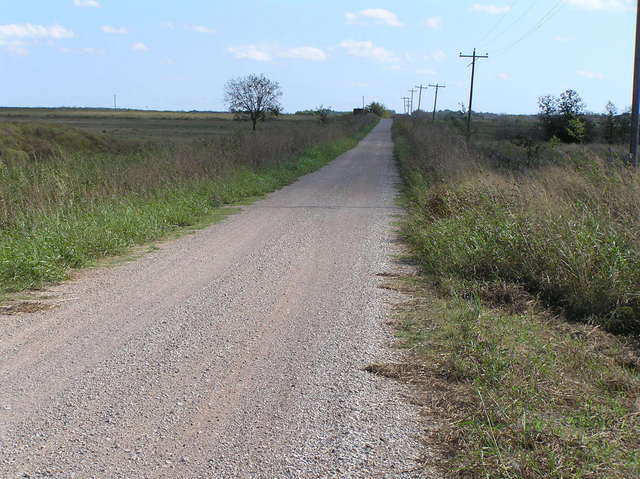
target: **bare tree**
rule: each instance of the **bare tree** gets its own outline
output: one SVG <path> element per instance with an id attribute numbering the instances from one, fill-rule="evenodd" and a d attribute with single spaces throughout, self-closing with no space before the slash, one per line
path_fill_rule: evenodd
<path id="1" fill-rule="evenodd" d="M 271 80 L 262 75 L 252 75 L 254 74 L 234 79 L 228 81 L 225 86 L 225 101 L 229 106 L 231 112 L 244 114 L 248 116 L 252 123 L 253 130 L 256 131 L 256 124 L 258 120 L 264 120 L 267 113 L 271 113 L 280 112 L 282 108 L 278 99 L 283 95 L 279 83 Z"/>

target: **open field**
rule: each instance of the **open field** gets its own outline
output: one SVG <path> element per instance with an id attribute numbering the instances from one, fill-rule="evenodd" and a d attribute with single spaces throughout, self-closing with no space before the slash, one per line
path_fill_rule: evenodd
<path id="1" fill-rule="evenodd" d="M 247 129 L 247 122 L 239 121 L 231 121 L 234 117 L 232 113 L 224 112 L 182 112 L 160 111 L 93 109 L 58 108 L 54 109 L 38 108 L 0 108 L 0 122 L 33 122 L 78 128 L 96 134 L 106 134 L 117 139 L 166 143 L 199 141 L 218 136 L 242 132 Z M 311 117 L 298 115 L 283 115 L 279 118 L 262 123 L 259 128 L 268 130 L 275 129 L 297 128 L 297 123 L 315 119 Z"/>
<path id="2" fill-rule="evenodd" d="M 22 108 L 0 107 L 0 118 L 4 119 L 23 119 L 28 120 L 76 118 L 114 118 L 147 119 L 192 120 L 233 119 L 233 114 L 228 112 L 209 112 L 187 111 L 182 112 L 172 111 L 142 110 L 98 108 Z"/>
<path id="3" fill-rule="evenodd" d="M 160 140 L 154 127 L 142 121 L 138 128 L 149 128 L 152 133 L 135 136 L 130 130 L 123 140 L 108 134 L 90 132 L 53 123 L 0 123 L 0 293 L 38 287 L 47 282 L 64 280 L 70 268 L 85 266 L 98 258 L 121 253 L 131 246 L 160 238 L 172 231 L 199 223 L 205 218 L 215 216 L 221 206 L 272 191 L 323 165 L 354 145 L 376 123 L 372 117 L 344 117 L 325 125 L 310 121 L 271 121 L 256 133 L 249 131 L 246 124 L 227 120 L 212 120 L 223 124 L 224 135 L 214 133 L 199 141 L 185 141 L 203 126 L 198 120 L 158 120 L 167 131 Z M 174 121 L 179 122 L 184 129 L 176 132 Z M 143 141 L 152 135 L 156 141 Z"/>
<path id="4" fill-rule="evenodd" d="M 532 478 L 623 478 L 640 476 L 640 304 L 637 297 L 640 280 L 640 222 L 636 213 L 640 197 L 640 175 L 624 163 L 625 145 L 566 145 L 554 143 L 507 141 L 489 137 L 477 139 L 469 146 L 451 124 L 405 119 L 395 123 L 396 154 L 405 183 L 404 197 L 409 214 L 402 231 L 422 275 L 399 287 L 413 292 L 416 300 L 400 310 L 398 328 L 401 344 L 413 352 L 405 365 L 375 365 L 373 371 L 423 386 L 426 413 L 442 419 L 442 426 L 427 440 L 444 445 L 446 460 L 442 465 L 453 477 Z"/>

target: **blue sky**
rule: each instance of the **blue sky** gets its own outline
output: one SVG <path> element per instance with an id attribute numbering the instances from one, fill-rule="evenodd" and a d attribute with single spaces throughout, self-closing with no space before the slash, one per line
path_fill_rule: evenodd
<path id="1" fill-rule="evenodd" d="M 537 111 L 537 96 L 573 88 L 581 94 L 590 110 L 601 112 L 609 99 L 622 110 L 630 106 L 635 20 L 633 0 L 394 0 L 323 0 L 0 0 L 3 14 L 0 29 L 0 66 L 4 83 L 2 106 L 110 106 L 115 92 L 120 106 L 130 108 L 224 110 L 224 84 L 229 78 L 260 72 L 281 83 L 285 110 L 291 112 L 324 104 L 343 111 L 358 105 L 364 95 L 367 102 L 375 100 L 402 111 L 402 99 L 414 85 L 434 83 L 447 84 L 438 97 L 442 108 L 458 109 L 459 102 L 468 103 L 469 62 L 457 57 L 461 51 L 468 54 L 477 46 L 479 53 L 489 53 L 489 59 L 478 62 L 474 111 L 528 113 Z M 433 90 L 423 92 L 423 102 L 432 108 Z"/>

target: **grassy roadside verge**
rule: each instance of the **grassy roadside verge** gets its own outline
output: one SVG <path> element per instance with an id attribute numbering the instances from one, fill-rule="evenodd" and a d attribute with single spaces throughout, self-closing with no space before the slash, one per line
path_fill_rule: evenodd
<path id="1" fill-rule="evenodd" d="M 558 297 L 536 295 L 522 272 L 528 265 L 546 273 L 551 288 L 560 283 L 560 276 L 554 278 L 553 263 L 522 265 L 518 261 L 540 253 L 533 247 L 506 257 L 519 228 L 530 224 L 517 224 L 519 184 L 507 173 L 503 191 L 491 172 L 457 164 L 445 155 L 455 155 L 450 146 L 443 146 L 447 171 L 429 156 L 437 152 L 424 150 L 408 132 L 395 128 L 396 154 L 405 184 L 404 196 L 409 215 L 402 229 L 413 257 L 421 269 L 420 276 L 402 281 L 399 287 L 410 292 L 415 299 L 399 311 L 398 331 L 400 344 L 411 351 L 406 365 L 372 365 L 372 371 L 421 386 L 425 415 L 442 420 L 427 441 L 442 445 L 442 467 L 448 477 L 533 478 L 640 478 L 640 360 L 629 339 L 603 331 L 608 322 L 596 319 L 567 323 L 558 305 L 572 306 L 562 298 L 572 294 L 578 299 L 595 293 L 580 288 L 593 282 L 604 291 L 600 297 L 586 297 L 584 305 L 606 304 L 602 297 L 615 297 L 621 284 L 632 281 L 614 276 L 607 292 L 599 278 L 588 275 L 558 289 Z M 585 252 L 594 247 L 589 266 L 594 272 L 603 270 L 598 255 L 608 252 L 603 246 L 616 234 L 619 255 L 609 255 L 610 266 L 626 254 L 621 231 L 614 226 L 587 237 L 587 227 L 598 223 L 579 222 L 585 217 L 573 216 Z M 576 254 L 573 272 L 586 263 L 583 256 Z M 566 247 L 572 253 L 573 231 L 568 231 Z M 616 265 L 632 272 L 632 259 Z M 537 212 L 540 205 L 527 203 L 526 213 Z M 582 193 L 576 180 L 570 193 Z M 581 209 L 593 198 L 581 196 Z M 615 202 L 615 183 L 608 193 Z M 547 242 L 550 257 L 557 248 Z M 415 166 L 422 162 L 429 166 L 420 170 Z M 556 226 L 563 227 L 562 218 L 557 217 Z M 480 189 L 493 183 L 494 189 Z M 561 235 L 556 245 L 563 245 Z M 547 306 L 555 306 L 553 314 Z"/>
<path id="2" fill-rule="evenodd" d="M 182 178 L 177 181 L 163 179 L 151 188 L 131 189 L 123 194 L 101 194 L 91 198 L 89 182 L 100 176 L 100 181 L 105 181 L 102 174 L 78 179 L 76 190 L 58 206 L 42 208 L 23 216 L 15 213 L 0 230 L 0 294 L 42 287 L 46 283 L 65 279 L 70 268 L 78 268 L 89 265 L 99 258 L 121 254 L 132 246 L 159 239 L 174 231 L 215 219 L 220 207 L 271 192 L 324 165 L 351 148 L 373 128 L 374 123 L 363 126 L 354 133 L 335 135 L 327 141 L 315 142 L 283 161 L 273 161 L 266 164 L 229 166 L 209 177 L 205 174 Z M 57 180 L 61 186 L 54 193 L 61 194 L 70 170 L 59 168 L 65 174 L 60 178 L 45 170 L 46 180 L 42 184 L 48 187 Z M 20 169 L 14 169 L 12 179 L 17 186 L 27 181 Z M 137 168 L 135 172 L 141 177 L 154 175 L 154 171 Z M 123 183 L 132 176 L 124 172 L 118 182 Z M 42 195 L 43 203 L 54 195 L 48 193 Z M 135 171 L 128 164 L 139 160 L 135 158 L 127 164 L 128 172 Z M 193 170 L 189 163 L 184 169 Z"/>

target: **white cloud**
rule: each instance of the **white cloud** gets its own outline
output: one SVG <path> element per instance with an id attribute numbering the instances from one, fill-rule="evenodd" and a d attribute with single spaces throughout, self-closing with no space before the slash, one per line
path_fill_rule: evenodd
<path id="1" fill-rule="evenodd" d="M 136 42 L 131 45 L 131 49 L 134 51 L 143 52 L 145 52 L 149 50 L 149 47 L 145 44 L 141 42 Z"/>
<path id="2" fill-rule="evenodd" d="M 216 30 L 212 28 L 201 25 L 190 25 L 192 26 L 187 26 L 186 28 L 195 32 L 203 34 L 212 34 L 216 33 Z"/>
<path id="3" fill-rule="evenodd" d="M 634 8 L 634 0 L 565 0 L 566 3 L 575 7 L 583 9 L 596 10 L 617 10 L 632 11 Z"/>
<path id="4" fill-rule="evenodd" d="M 368 83 L 360 82 L 356 82 L 352 83 L 352 86 L 358 88 L 366 88 L 370 85 Z"/>
<path id="5" fill-rule="evenodd" d="M 103 50 L 91 47 L 87 47 L 76 49 L 68 48 L 64 47 L 59 49 L 63 53 L 75 53 L 89 55 L 98 55 L 104 53 Z"/>
<path id="6" fill-rule="evenodd" d="M 288 48 L 284 49 L 276 46 L 264 45 L 247 45 L 236 47 L 229 47 L 227 51 L 239 59 L 247 59 L 264 62 L 272 61 L 275 58 L 280 58 L 299 59 L 313 61 L 323 61 L 327 59 L 327 54 L 321 49 L 315 47 L 307 46 Z"/>
<path id="7" fill-rule="evenodd" d="M 578 75 L 585 78 L 590 79 L 604 79 L 604 75 L 603 74 L 599 72 L 595 72 L 591 71 L 582 70 L 577 72 Z"/>
<path id="8" fill-rule="evenodd" d="M 471 10 L 485 13 L 491 15 L 498 15 L 507 13 L 511 10 L 511 6 L 502 6 L 479 4 L 472 4 Z"/>
<path id="9" fill-rule="evenodd" d="M 247 46 L 233 47 L 229 47 L 228 52 L 232 53 L 236 58 L 241 59 L 249 59 L 257 61 L 267 62 L 272 60 L 272 56 L 267 48 L 254 45 L 245 45 Z"/>
<path id="10" fill-rule="evenodd" d="M 294 58 L 307 60 L 314 61 L 323 61 L 327 59 L 327 55 L 323 50 L 313 47 L 306 46 L 302 47 L 293 48 L 286 50 L 277 55 L 286 58 Z"/>
<path id="11" fill-rule="evenodd" d="M 344 48 L 349 55 L 370 58 L 387 63 L 400 61 L 394 54 L 382 47 L 375 46 L 372 41 L 362 41 L 346 40 L 338 44 L 343 48 Z"/>
<path id="12" fill-rule="evenodd" d="M 96 0 L 73 0 L 73 4 L 77 7 L 81 7 L 98 8 L 100 7 L 100 3 Z"/>
<path id="13" fill-rule="evenodd" d="M 0 38 L 0 46 L 9 52 L 16 55 L 25 56 L 29 54 L 29 51 L 26 43 L 20 40 L 8 40 Z"/>
<path id="14" fill-rule="evenodd" d="M 425 69 L 420 69 L 416 70 L 416 73 L 420 75 L 424 75 L 431 76 L 436 74 L 436 71 L 432 69 L 424 68 Z"/>
<path id="15" fill-rule="evenodd" d="M 564 36 L 558 35 L 553 38 L 554 41 L 562 43 L 566 43 L 570 41 L 570 38 Z"/>
<path id="16" fill-rule="evenodd" d="M 57 39 L 72 38 L 75 36 L 74 32 L 60 25 L 47 26 L 30 24 L 7 24 L 3 25 L 0 25 L 0 37 L 11 38 L 52 39 Z"/>
<path id="17" fill-rule="evenodd" d="M 191 31 L 202 34 L 206 34 L 208 35 L 217 33 L 216 29 L 203 25 L 181 24 L 177 24 L 171 21 L 168 21 L 160 23 L 160 27 L 164 29 L 171 30 L 175 30 L 179 28 Z"/>
<path id="18" fill-rule="evenodd" d="M 128 30 L 126 28 L 122 27 L 117 27 L 106 25 L 105 25 L 101 27 L 101 29 L 104 33 L 111 34 L 120 35 L 124 35 L 128 34 Z"/>
<path id="19" fill-rule="evenodd" d="M 357 23 L 361 20 L 372 19 L 379 23 L 385 24 L 390 26 L 399 27 L 403 25 L 396 14 L 388 10 L 379 8 L 373 8 L 362 10 L 356 13 L 346 13 L 345 15 L 348 23 Z"/>
<path id="20" fill-rule="evenodd" d="M 434 16 L 434 17 L 427 18 L 424 23 L 428 28 L 435 29 L 439 28 L 442 24 L 442 17 L 438 16 Z"/>
<path id="21" fill-rule="evenodd" d="M 444 60 L 447 56 L 445 52 L 441 50 L 437 50 L 428 55 L 424 56 L 425 60 L 432 61 L 440 62 Z"/>
<path id="22" fill-rule="evenodd" d="M 501 80 L 506 80 L 510 78 L 510 76 L 506 73 L 502 72 L 497 75 Z"/>
<path id="23" fill-rule="evenodd" d="M 72 38 L 75 36 L 74 32 L 62 26 L 58 25 L 47 26 L 30 24 L 5 24 L 0 26 L 0 47 L 14 54 L 21 55 L 27 55 L 29 52 L 28 48 L 31 44 L 36 43 L 40 40 L 44 40 L 53 41 L 63 39 Z"/>

